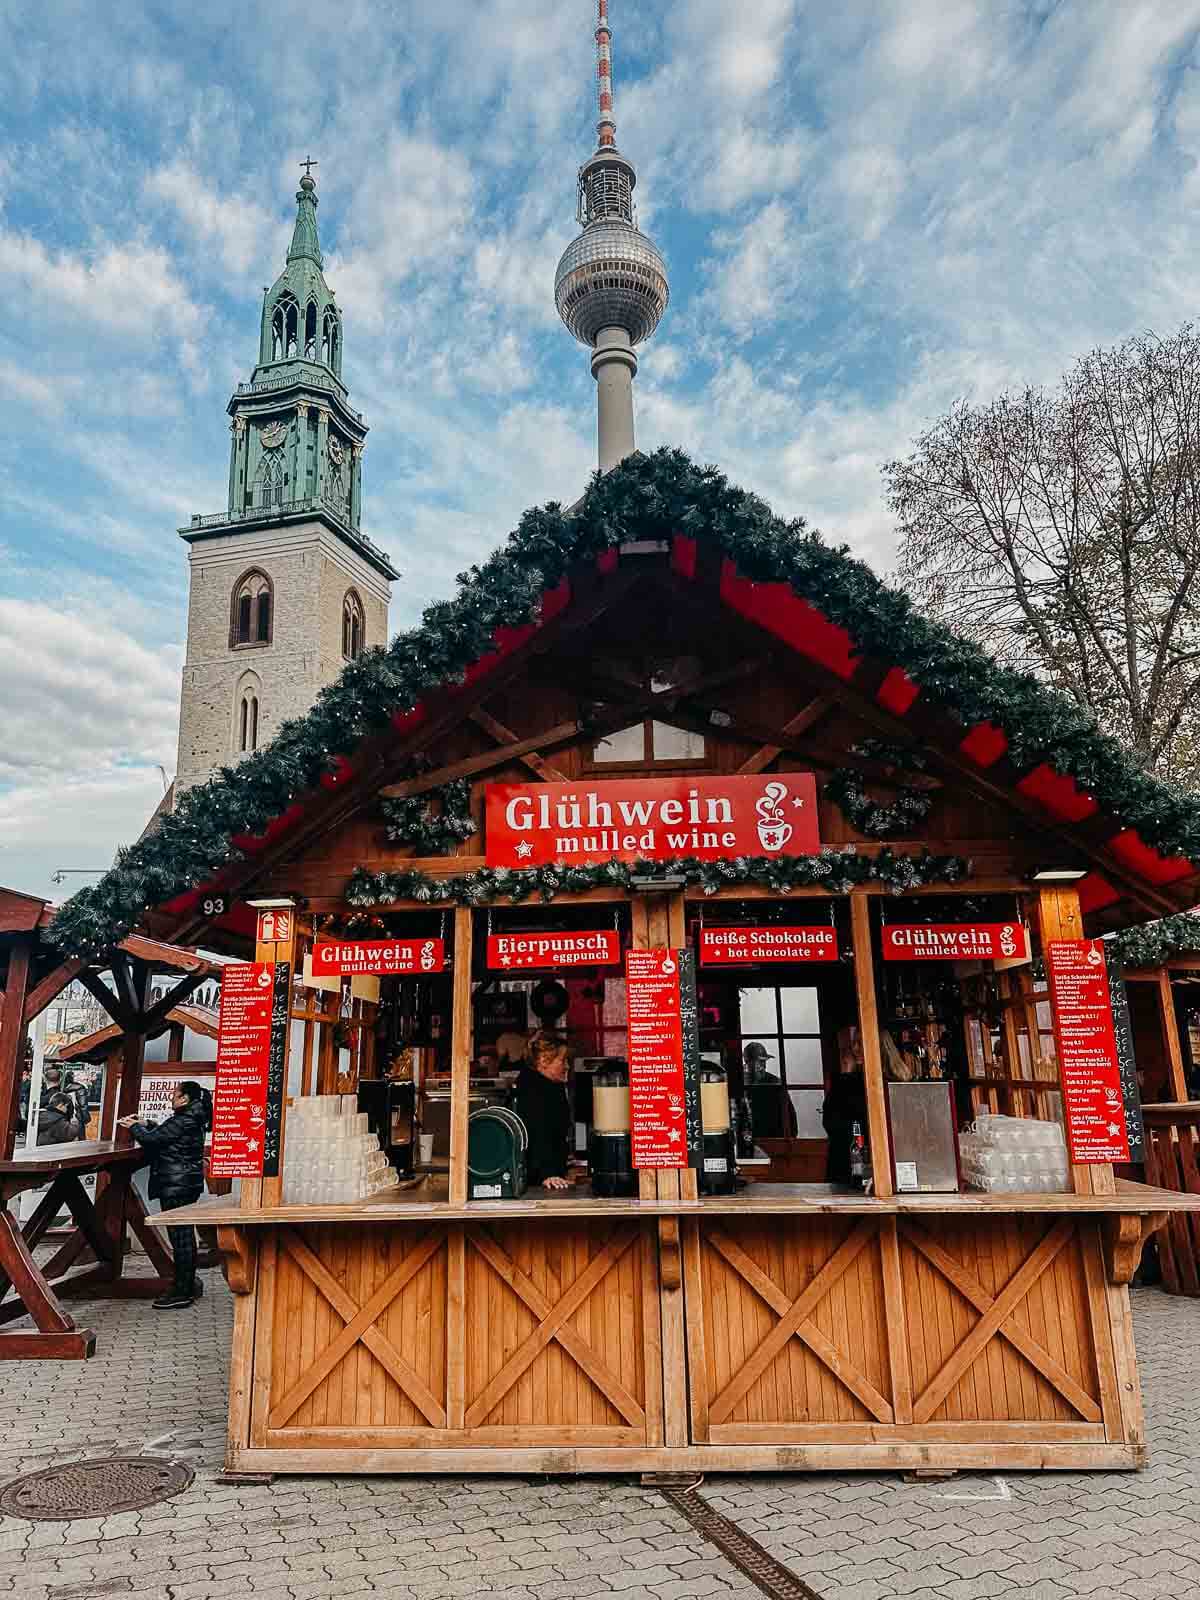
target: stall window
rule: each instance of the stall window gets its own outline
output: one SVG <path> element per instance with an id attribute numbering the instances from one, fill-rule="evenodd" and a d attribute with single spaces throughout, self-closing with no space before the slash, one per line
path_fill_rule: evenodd
<path id="1" fill-rule="evenodd" d="M 703 763 L 706 758 L 706 740 L 704 734 L 651 719 L 646 719 L 609 735 L 594 746 L 591 755 L 592 764 L 598 766 L 632 766 L 679 762 Z"/>
<path id="2" fill-rule="evenodd" d="M 736 1037 L 756 1138 L 824 1139 L 821 1115 L 825 1092 L 819 992 L 815 986 L 788 986 L 741 987 L 738 992 L 739 1030 Z"/>

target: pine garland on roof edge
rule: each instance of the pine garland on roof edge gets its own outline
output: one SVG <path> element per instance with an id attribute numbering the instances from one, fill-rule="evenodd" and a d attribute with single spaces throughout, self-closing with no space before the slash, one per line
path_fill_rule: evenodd
<path id="1" fill-rule="evenodd" d="M 1124 969 L 1131 970 L 1155 967 L 1177 955 L 1200 950 L 1200 913 L 1182 912 L 1109 936 L 1108 942 L 1115 951 Z"/>
<path id="2" fill-rule="evenodd" d="M 698 465 L 682 452 L 664 448 L 650 455 L 635 454 L 604 477 L 597 473 L 574 513 L 555 503 L 527 511 L 504 547 L 459 576 L 456 597 L 427 607 L 421 624 L 349 663 L 338 680 L 322 689 L 308 715 L 285 723 L 268 746 L 184 794 L 156 831 L 120 852 L 114 869 L 63 905 L 47 934 L 64 954 L 97 956 L 137 925 L 144 912 L 195 888 L 243 857 L 234 836 L 258 836 L 360 744 L 435 687 L 461 681 L 468 666 L 492 649 L 494 628 L 534 621 L 542 592 L 557 585 L 573 562 L 590 558 L 629 539 L 667 539 L 677 533 L 716 544 L 746 578 L 786 582 L 832 622 L 844 628 L 864 653 L 905 670 L 931 700 L 941 702 L 968 726 L 991 721 L 1007 734 L 1011 759 L 1023 769 L 1047 758 L 1159 851 L 1200 860 L 1200 802 L 1151 778 L 1079 707 L 1033 678 L 997 665 L 979 647 L 921 616 L 908 596 L 884 585 L 864 563 L 825 541 L 801 519 L 784 521 L 756 496 L 731 484 L 715 467 Z"/>

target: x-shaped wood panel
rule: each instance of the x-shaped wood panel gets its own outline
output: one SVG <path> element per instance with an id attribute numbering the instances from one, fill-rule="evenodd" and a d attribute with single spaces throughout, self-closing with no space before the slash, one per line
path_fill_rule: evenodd
<path id="1" fill-rule="evenodd" d="M 396 1350 L 377 1324 L 389 1306 L 442 1245 L 444 1237 L 435 1233 L 426 1234 L 391 1272 L 366 1303 L 359 1306 L 293 1229 L 280 1230 L 280 1245 L 330 1303 L 346 1326 L 272 1409 L 267 1422 L 271 1429 L 282 1428 L 309 1396 L 359 1341 L 365 1346 L 435 1428 L 446 1428 L 446 1411 L 417 1370 Z"/>
<path id="2" fill-rule="evenodd" d="M 1102 1408 L 1028 1331 L 1012 1319 L 1018 1307 L 1071 1238 L 1075 1227 L 1070 1218 L 1060 1220 L 1013 1274 L 998 1296 L 991 1295 L 974 1275 L 943 1248 L 918 1223 L 904 1222 L 901 1235 L 982 1315 L 963 1343 L 956 1348 L 914 1403 L 913 1422 L 927 1423 L 951 1390 L 994 1337 L 999 1336 L 1013 1346 L 1086 1422 L 1102 1422 Z"/>
<path id="3" fill-rule="evenodd" d="M 877 1225 L 865 1220 L 856 1227 L 795 1300 L 779 1287 L 732 1238 L 716 1227 L 706 1229 L 706 1240 L 777 1315 L 780 1319 L 710 1406 L 709 1415 L 711 1424 L 723 1423 L 793 1337 L 801 1341 L 844 1387 L 848 1389 L 879 1422 L 891 1423 L 895 1419 L 892 1405 L 811 1320 L 811 1314 L 877 1234 Z"/>
<path id="4" fill-rule="evenodd" d="M 552 1303 L 483 1227 L 468 1225 L 465 1236 L 480 1254 L 536 1317 L 536 1326 L 466 1412 L 466 1426 L 475 1427 L 484 1421 L 552 1339 L 562 1346 L 631 1427 L 645 1428 L 645 1409 L 569 1321 L 638 1239 L 638 1230 L 631 1226 L 616 1227 L 609 1233 L 597 1255 L 557 1302 Z"/>

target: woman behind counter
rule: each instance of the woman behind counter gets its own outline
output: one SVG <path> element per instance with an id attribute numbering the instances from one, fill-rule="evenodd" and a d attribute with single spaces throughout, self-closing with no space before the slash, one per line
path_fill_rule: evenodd
<path id="1" fill-rule="evenodd" d="M 529 1141 L 527 1155 L 529 1183 L 551 1189 L 562 1189 L 570 1187 L 566 1176 L 572 1122 L 566 1087 L 568 1072 L 568 1048 L 565 1040 L 547 1030 L 535 1034 L 529 1042 L 529 1060 L 522 1065 L 515 1088 L 514 1108 L 526 1126 Z"/>

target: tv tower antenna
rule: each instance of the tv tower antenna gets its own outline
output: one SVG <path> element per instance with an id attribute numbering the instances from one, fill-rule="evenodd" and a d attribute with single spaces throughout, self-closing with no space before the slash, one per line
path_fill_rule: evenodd
<path id="1" fill-rule="evenodd" d="M 637 227 L 633 198 L 636 176 L 632 163 L 616 148 L 608 0 L 598 0 L 598 23 L 596 28 L 598 97 L 597 150 L 578 172 L 578 219 L 583 231 L 565 250 L 556 273 L 555 296 L 558 312 L 571 334 L 592 350 L 591 369 L 597 383 L 599 467 L 605 473 L 635 449 L 632 383 L 638 367 L 636 346 L 651 337 L 670 300 L 666 268 L 658 249 Z"/>

